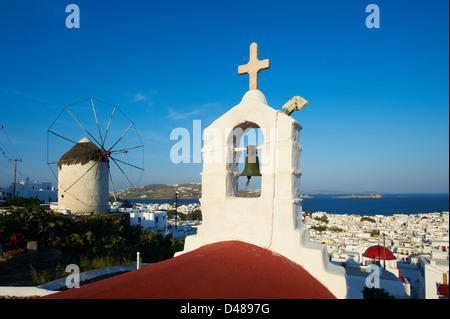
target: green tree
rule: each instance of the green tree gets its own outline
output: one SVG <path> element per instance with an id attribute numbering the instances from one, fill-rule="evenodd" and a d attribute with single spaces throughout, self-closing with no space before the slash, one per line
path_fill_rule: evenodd
<path id="1" fill-rule="evenodd" d="M 122 208 L 132 208 L 133 206 L 133 204 L 131 203 L 126 199 L 122 202 L 121 207 Z"/>
<path id="2" fill-rule="evenodd" d="M 362 217 L 360 221 L 363 222 L 363 221 L 367 221 L 372 223 L 376 223 L 376 220 L 370 217 L 365 216 L 363 217 Z"/>
<path id="3" fill-rule="evenodd" d="M 175 214 L 176 214 L 176 211 L 174 210 L 167 210 L 167 218 L 168 220 L 172 219 Z"/>
<path id="4" fill-rule="evenodd" d="M 370 236 L 373 237 L 378 236 L 380 235 L 380 231 L 376 229 L 375 229 L 371 231 Z"/>
<path id="5" fill-rule="evenodd" d="M 340 232 L 344 231 L 344 230 L 336 226 L 333 226 L 328 228 L 330 231 L 338 232 Z"/>
<path id="6" fill-rule="evenodd" d="M 324 223 L 328 223 L 327 215 L 324 215 L 320 217 L 314 217 L 314 220 L 320 221 Z"/>
<path id="7" fill-rule="evenodd" d="M 310 228 L 321 232 L 323 231 L 327 231 L 325 230 L 329 229 L 325 226 L 320 226 L 322 225 L 316 226 L 315 225 Z"/>
<path id="8" fill-rule="evenodd" d="M 197 210 L 199 209 L 193 211 L 189 213 L 188 212 L 187 218 L 192 221 L 197 220 L 202 221 L 202 215 L 201 210 Z"/>

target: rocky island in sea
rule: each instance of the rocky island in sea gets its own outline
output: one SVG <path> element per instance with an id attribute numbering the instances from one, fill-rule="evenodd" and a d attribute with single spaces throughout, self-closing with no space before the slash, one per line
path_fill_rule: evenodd
<path id="1" fill-rule="evenodd" d="M 369 195 L 350 195 L 334 197 L 332 198 L 383 198 L 383 196 L 378 194 L 371 194 Z"/>

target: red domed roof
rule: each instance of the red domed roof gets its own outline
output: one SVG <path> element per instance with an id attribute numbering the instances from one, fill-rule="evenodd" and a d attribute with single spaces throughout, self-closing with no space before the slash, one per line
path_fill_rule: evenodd
<path id="1" fill-rule="evenodd" d="M 266 249 L 253 245 L 237 241 L 226 241 L 207 245 L 173 258 L 133 271 L 81 286 L 80 288 L 72 289 L 49 295 L 43 298 L 50 299 L 144 299 L 292 299 L 335 299 L 334 295 L 316 279 L 309 274 L 304 268 L 287 258 Z"/>
<path id="2" fill-rule="evenodd" d="M 377 245 L 367 248 L 367 249 L 363 254 L 364 257 L 374 259 L 383 260 L 385 257 L 385 260 L 396 260 L 396 258 L 393 254 L 388 248 L 384 248 L 385 252 L 385 256 L 383 256 L 383 246 Z"/>

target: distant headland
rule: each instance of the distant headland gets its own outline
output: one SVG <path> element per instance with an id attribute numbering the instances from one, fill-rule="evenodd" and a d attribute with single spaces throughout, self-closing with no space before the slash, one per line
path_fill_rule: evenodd
<path id="1" fill-rule="evenodd" d="M 383 198 L 383 196 L 378 194 L 372 194 L 368 195 L 350 195 L 344 196 L 332 197 L 335 198 Z"/>

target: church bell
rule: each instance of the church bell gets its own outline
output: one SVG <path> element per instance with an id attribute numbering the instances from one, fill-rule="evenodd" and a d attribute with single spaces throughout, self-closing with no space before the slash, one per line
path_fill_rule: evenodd
<path id="1" fill-rule="evenodd" d="M 241 176 L 247 176 L 249 180 L 251 176 L 261 176 L 261 175 L 258 156 L 256 154 L 256 146 L 250 145 L 249 145 L 247 149 L 247 154 L 245 161 L 245 165 L 244 169 L 240 175 Z"/>

